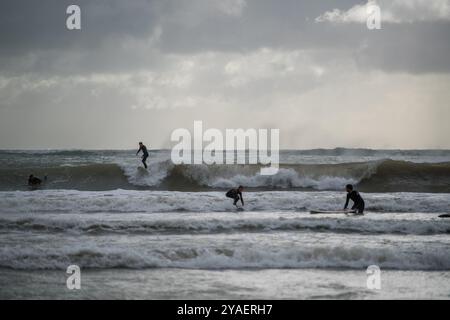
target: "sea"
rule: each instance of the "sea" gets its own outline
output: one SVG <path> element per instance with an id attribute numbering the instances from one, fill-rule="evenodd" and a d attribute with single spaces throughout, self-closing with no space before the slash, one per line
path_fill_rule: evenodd
<path id="1" fill-rule="evenodd" d="M 134 150 L 0 150 L 0 299 L 450 299 L 450 218 L 439 217 L 450 213 L 450 150 L 384 150 L 336 148 L 307 150 L 281 150 L 278 174 L 260 175 L 261 166 L 256 164 L 212 165 L 175 165 L 171 160 L 171 150 L 151 150 L 146 171 Z M 346 199 L 345 184 L 353 184 L 365 200 L 366 210 L 363 216 L 340 214 L 310 214 L 311 210 L 342 210 Z M 225 191 L 243 184 L 244 211 L 236 210 L 231 199 L 225 197 Z M 79 266 L 80 288 L 70 288 L 68 266 Z M 30 174 L 45 180 L 40 187 L 29 187 L 26 182 Z M 236 159 L 255 159 L 254 151 L 235 152 Z M 374 265 L 379 272 L 371 272 Z"/>

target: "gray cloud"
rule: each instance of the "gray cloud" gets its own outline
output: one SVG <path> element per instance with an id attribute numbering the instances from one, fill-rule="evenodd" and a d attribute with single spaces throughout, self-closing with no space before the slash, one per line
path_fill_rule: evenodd
<path id="1" fill-rule="evenodd" d="M 450 51 L 450 23 L 446 21 L 418 21 L 385 25 L 382 30 L 370 31 L 362 24 L 316 23 L 315 18 L 326 12 L 337 8 L 343 12 L 362 2 L 351 0 L 340 1 L 190 0 L 77 1 L 82 10 L 82 31 L 69 31 L 65 29 L 66 6 L 75 2 L 62 0 L 29 1 L 5 0 L 0 5 L 0 147 L 76 147 L 109 148 L 134 146 L 135 140 L 145 139 L 157 147 L 166 147 L 171 130 L 178 127 L 190 127 L 195 119 L 204 120 L 209 127 L 262 127 L 269 124 L 281 128 L 281 143 L 284 148 L 349 146 L 361 147 L 450 147 L 447 137 L 450 133 L 444 119 L 448 118 Z M 353 122 L 362 130 L 355 132 Z"/>
<path id="2" fill-rule="evenodd" d="M 116 0 L 104 1 L 79 1 L 82 11 L 82 30 L 73 32 L 65 29 L 65 9 L 71 1 L 16 1 L 6 0 L 1 3 L 0 36 L 2 46 L 0 53 L 0 67 L 3 72 L 20 73 L 26 72 L 57 73 L 127 71 L 131 69 L 153 68 L 159 64 L 158 54 L 194 54 L 207 51 L 245 52 L 265 47 L 296 50 L 301 49 L 328 49 L 331 53 L 340 49 L 360 60 L 365 67 L 383 68 L 388 71 L 396 69 L 408 72 L 435 72 L 448 71 L 450 65 L 448 56 L 450 23 L 416 23 L 404 25 L 390 25 L 379 31 L 370 31 L 363 25 L 327 25 L 313 22 L 316 16 L 332 7 L 348 8 L 354 5 L 355 1 L 287 1 L 245 0 L 210 1 L 200 0 L 173 0 L 159 1 L 137 0 L 126 2 Z M 426 50 L 432 55 L 429 60 L 422 57 Z"/>

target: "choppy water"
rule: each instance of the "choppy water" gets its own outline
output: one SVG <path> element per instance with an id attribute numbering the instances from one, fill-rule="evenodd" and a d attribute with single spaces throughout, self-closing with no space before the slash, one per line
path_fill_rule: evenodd
<path id="1" fill-rule="evenodd" d="M 449 172 L 450 151 L 389 151 L 337 149 L 333 150 L 283 151 L 280 174 L 272 177 L 258 177 L 256 168 L 249 166 L 172 166 L 168 159 L 168 151 L 152 151 L 149 174 L 137 169 L 139 161 L 130 151 L 0 151 L 0 298 L 33 297 L 70 297 L 64 288 L 65 269 L 72 264 L 80 265 L 88 280 L 77 298 L 206 298 L 205 292 L 212 291 L 211 298 L 406 298 L 423 297 L 448 298 L 450 266 L 450 220 L 437 217 L 450 211 Z M 362 192 L 368 210 L 364 216 L 310 215 L 309 210 L 335 210 L 343 207 L 345 195 L 341 190 L 345 183 L 355 183 Z M 376 294 L 365 289 L 365 269 L 372 264 L 378 265 L 384 274 L 383 291 Z M 245 211 L 237 212 L 224 194 L 224 189 L 241 183 L 251 188 L 244 193 Z M 48 176 L 48 183 L 38 190 L 29 190 L 22 181 L 31 173 Z M 165 286 L 164 277 L 176 279 L 180 291 L 176 292 Z M 222 284 L 224 277 L 228 277 L 228 285 Z M 193 276 L 198 284 L 189 283 Z M 418 278 L 427 285 L 418 285 Z"/>

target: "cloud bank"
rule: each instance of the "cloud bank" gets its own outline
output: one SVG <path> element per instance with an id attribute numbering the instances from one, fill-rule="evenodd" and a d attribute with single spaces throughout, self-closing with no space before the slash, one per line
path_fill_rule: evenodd
<path id="1" fill-rule="evenodd" d="M 170 148 L 170 132 L 178 127 L 191 128 L 194 120 L 203 120 L 206 127 L 224 128 L 279 128 L 281 148 L 360 147 L 383 148 L 450 148 L 448 119 L 450 115 L 448 87 L 450 83 L 450 24 L 447 18 L 437 18 L 437 11 L 445 17 L 445 0 L 427 13 L 415 14 L 421 1 L 411 1 L 410 8 L 403 1 L 394 1 L 390 9 L 398 19 L 401 6 L 403 23 L 390 23 L 381 30 L 373 31 L 355 23 L 318 23 L 313 19 L 336 8 L 342 14 L 355 7 L 362 11 L 365 5 L 356 0 L 324 1 L 216 0 L 184 0 L 78 1 L 82 11 L 82 31 L 72 32 L 65 28 L 65 8 L 72 2 L 63 0 L 26 1 L 22 0 L 4 0 L 0 5 L 0 148 L 133 148 L 141 139 L 154 148 Z M 405 13 L 408 8 L 413 22 L 409 22 Z"/>

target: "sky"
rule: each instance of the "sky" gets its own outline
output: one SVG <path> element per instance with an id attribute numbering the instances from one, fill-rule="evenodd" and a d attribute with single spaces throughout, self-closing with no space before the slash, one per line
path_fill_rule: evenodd
<path id="1" fill-rule="evenodd" d="M 281 149 L 346 148 L 450 149 L 450 0 L 326 0 L 322 1 L 276 0 L 46 0 L 38 1 L 2 0 L 0 4 L 0 149 L 127 149 L 136 147 L 138 141 L 143 141 L 152 149 L 169 148 L 176 143 L 170 141 L 171 132 L 179 127 L 193 131 L 193 120 L 202 120 L 204 128 L 279 129 Z M 81 30 L 66 29 L 67 8 L 72 3 L 81 8 Z M 369 29 L 366 24 L 368 7 L 375 4 L 381 9 L 381 29 Z"/>

